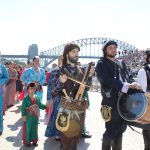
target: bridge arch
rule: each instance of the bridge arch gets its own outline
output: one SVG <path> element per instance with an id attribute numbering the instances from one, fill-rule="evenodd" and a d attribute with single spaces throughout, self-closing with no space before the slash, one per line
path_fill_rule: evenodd
<path id="1" fill-rule="evenodd" d="M 116 39 L 101 37 L 94 37 L 92 38 L 86 38 L 73 41 L 69 41 L 72 43 L 78 44 L 81 49 L 80 56 L 80 58 L 99 58 L 101 55 L 101 51 L 102 45 L 106 42 L 110 40 L 114 40 L 118 45 L 118 49 L 120 49 L 122 51 L 134 51 L 139 49 L 134 46 L 125 42 Z M 64 47 L 67 43 L 60 45 L 51 49 L 44 51 L 41 52 L 40 55 L 41 58 L 43 63 L 45 63 L 41 65 L 44 67 L 45 67 L 49 65 L 51 63 L 58 58 L 58 56 L 62 54 L 64 49 Z M 84 46 L 85 48 L 86 46 L 85 50 L 86 49 L 84 53 L 82 53 L 83 49 Z M 95 51 L 95 45 L 97 45 L 97 51 Z M 89 48 L 86 47 L 87 46 L 89 46 Z M 94 48 L 91 47 L 94 46 Z"/>

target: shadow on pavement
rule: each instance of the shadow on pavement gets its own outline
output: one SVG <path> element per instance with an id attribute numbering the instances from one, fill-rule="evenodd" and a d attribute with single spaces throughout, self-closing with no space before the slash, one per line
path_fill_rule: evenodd
<path id="1" fill-rule="evenodd" d="M 8 129 L 9 127 L 11 131 L 19 130 L 18 129 L 21 125 L 22 127 L 22 118 L 20 118 L 15 124 L 11 125 L 7 125 Z"/>
<path id="2" fill-rule="evenodd" d="M 18 136 L 10 136 L 6 137 L 6 140 L 13 143 L 13 146 L 18 147 L 20 147 L 22 144 L 22 128 L 21 128 L 18 134 L 16 135 Z"/>
<path id="3" fill-rule="evenodd" d="M 47 138 L 45 141 L 44 145 L 44 149 L 42 150 L 60 150 L 60 144 L 61 146 L 60 142 L 56 141 L 53 139 Z M 84 139 L 80 139 L 80 143 L 79 141 L 77 150 L 87 150 L 90 144 L 85 142 L 85 140 Z"/>
<path id="4" fill-rule="evenodd" d="M 45 141 L 44 145 L 44 149 L 42 150 L 60 150 L 60 142 L 59 141 L 55 141 L 55 140 L 51 138 L 47 138 Z"/>
<path id="5" fill-rule="evenodd" d="M 23 145 L 18 149 L 21 150 L 34 150 L 36 148 L 33 146 L 28 147 Z"/>
<path id="6" fill-rule="evenodd" d="M 11 112 L 20 113 L 21 109 L 21 106 L 15 106 L 18 108 L 15 110 L 9 111 Z"/>

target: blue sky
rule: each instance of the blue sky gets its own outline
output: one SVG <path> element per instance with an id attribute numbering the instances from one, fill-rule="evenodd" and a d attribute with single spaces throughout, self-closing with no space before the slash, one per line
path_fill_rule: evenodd
<path id="1" fill-rule="evenodd" d="M 149 18 L 150 14 L 150 0 L 0 0 L 0 50 L 2 54 L 27 54 L 28 47 L 32 44 L 37 44 L 40 52 L 71 41 L 83 38 L 98 37 L 107 37 L 117 39 L 126 42 L 135 46 L 141 49 L 150 48 L 150 22 Z"/>

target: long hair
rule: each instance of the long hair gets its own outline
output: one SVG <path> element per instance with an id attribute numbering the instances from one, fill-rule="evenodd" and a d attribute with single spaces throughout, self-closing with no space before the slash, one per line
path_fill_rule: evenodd
<path id="1" fill-rule="evenodd" d="M 63 55 L 63 65 L 67 64 L 67 56 L 66 55 L 71 51 L 76 48 L 80 51 L 80 47 L 76 44 L 72 43 L 69 43 L 65 45 Z"/>

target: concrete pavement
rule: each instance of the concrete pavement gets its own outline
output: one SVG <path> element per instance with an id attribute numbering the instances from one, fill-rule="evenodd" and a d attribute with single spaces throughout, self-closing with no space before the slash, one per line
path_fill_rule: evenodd
<path id="1" fill-rule="evenodd" d="M 0 150 L 34 150 L 32 149 L 41 150 L 59 150 L 60 143 L 52 139 L 47 139 L 44 135 L 46 126 L 45 123 L 45 111 L 41 110 L 41 114 L 39 128 L 39 143 L 38 141 L 39 146 L 37 147 L 33 147 L 28 148 L 22 145 L 22 123 L 20 110 L 21 104 L 21 102 L 8 109 L 5 116 L 4 117 L 4 131 L 2 136 L 0 136 Z M 88 139 L 81 139 L 78 145 L 78 150 L 101 150 L 101 138 L 104 131 L 104 123 L 101 117 L 100 112 L 101 94 L 99 93 L 93 92 L 89 92 L 90 102 L 90 108 L 87 112 L 86 122 L 87 126 L 87 130 L 92 134 L 92 138 Z M 142 135 L 139 134 L 133 131 L 132 131 L 129 127 L 125 133 L 124 132 L 123 145 L 123 150 L 143 150 L 143 140 Z M 44 92 L 43 103 L 47 102 L 46 101 L 46 88 L 44 85 Z M 135 129 L 141 132 L 141 130 L 137 128 Z"/>

